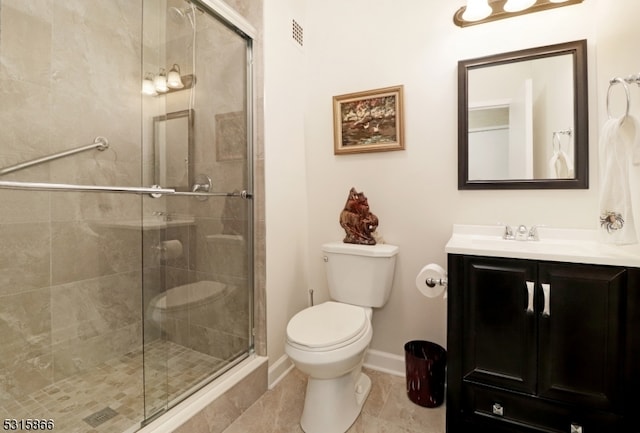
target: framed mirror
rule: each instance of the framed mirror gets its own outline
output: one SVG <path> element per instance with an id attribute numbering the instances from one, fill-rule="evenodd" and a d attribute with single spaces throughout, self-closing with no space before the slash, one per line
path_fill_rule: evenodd
<path id="1" fill-rule="evenodd" d="M 458 72 L 458 189 L 588 189 L 588 98 L 586 40 L 571 42 L 459 61 Z"/>
<path id="2" fill-rule="evenodd" d="M 177 191 L 190 191 L 194 181 L 193 167 L 194 137 L 193 131 L 194 125 L 194 109 L 169 113 L 165 115 L 154 117 L 153 139 L 154 145 L 154 184 L 167 188 L 173 188 Z"/>

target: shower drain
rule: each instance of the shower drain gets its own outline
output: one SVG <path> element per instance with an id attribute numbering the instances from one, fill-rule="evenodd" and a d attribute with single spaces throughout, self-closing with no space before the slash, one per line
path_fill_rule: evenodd
<path id="1" fill-rule="evenodd" d="M 109 407 L 103 409 L 94 413 L 83 419 L 87 423 L 92 427 L 96 427 L 107 421 L 112 418 L 118 415 L 118 413 Z"/>

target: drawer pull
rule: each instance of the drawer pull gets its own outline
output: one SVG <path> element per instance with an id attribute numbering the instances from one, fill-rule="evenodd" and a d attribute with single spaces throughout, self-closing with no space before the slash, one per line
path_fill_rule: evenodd
<path id="1" fill-rule="evenodd" d="M 526 285 L 528 293 L 528 302 L 526 312 L 529 313 L 533 313 L 534 311 L 534 295 L 535 283 L 531 281 L 526 281 Z"/>
<path id="2" fill-rule="evenodd" d="M 497 403 L 494 403 L 492 407 L 492 413 L 495 415 L 499 416 L 503 416 L 504 412 L 504 409 L 501 404 Z"/>
<path id="3" fill-rule="evenodd" d="M 583 428 L 582 426 L 575 424 L 571 424 L 571 426 L 570 433 L 584 433 Z"/>
<path id="4" fill-rule="evenodd" d="M 550 291 L 551 289 L 550 284 L 543 284 L 545 283 L 541 284 L 543 291 L 544 308 L 542 314 L 543 317 L 549 317 L 550 315 Z"/>

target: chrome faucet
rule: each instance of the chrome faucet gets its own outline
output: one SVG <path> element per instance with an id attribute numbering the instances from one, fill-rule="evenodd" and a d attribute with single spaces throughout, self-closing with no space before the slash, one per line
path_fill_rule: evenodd
<path id="1" fill-rule="evenodd" d="M 167 222 L 172 220 L 172 214 L 168 212 L 160 211 L 155 211 L 151 214 L 154 216 L 160 217 L 163 221 L 167 221 Z"/>
<path id="2" fill-rule="evenodd" d="M 533 225 L 529 230 L 527 238 L 527 240 L 534 241 L 539 241 L 539 234 L 537 228 L 538 230 L 539 225 Z"/>
<path id="3" fill-rule="evenodd" d="M 196 176 L 193 186 L 191 190 L 193 192 L 210 192 L 212 185 L 212 180 L 208 175 L 200 174 Z"/>
<path id="4" fill-rule="evenodd" d="M 505 224 L 504 227 L 503 239 L 507 240 L 511 240 L 515 239 L 515 237 L 512 228 L 508 225 Z"/>
<path id="5" fill-rule="evenodd" d="M 516 232 L 515 237 L 516 240 L 520 241 L 524 241 L 528 240 L 528 232 L 527 227 L 523 225 L 519 225 Z"/>
<path id="6" fill-rule="evenodd" d="M 531 241 L 540 241 L 539 237 L 538 228 L 543 226 L 541 225 L 532 225 L 529 229 L 524 225 L 519 225 L 515 231 L 508 224 L 504 224 L 504 230 L 502 238 L 506 240 Z"/>

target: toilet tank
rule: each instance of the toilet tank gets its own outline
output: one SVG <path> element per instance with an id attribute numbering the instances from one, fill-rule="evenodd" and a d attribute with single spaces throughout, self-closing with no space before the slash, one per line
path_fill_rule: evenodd
<path id="1" fill-rule="evenodd" d="M 396 256 L 399 250 L 397 246 L 387 244 L 365 245 L 350 244 L 341 242 L 333 242 L 322 245 L 329 290 L 331 298 L 336 301 L 367 307 L 382 307 L 388 300 L 391 290 L 395 268 Z"/>

